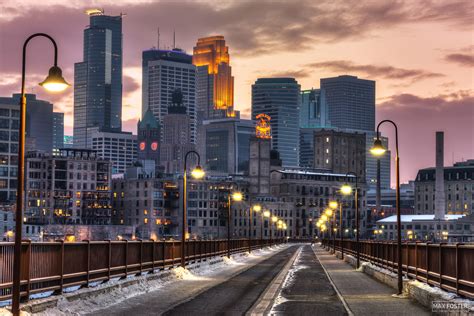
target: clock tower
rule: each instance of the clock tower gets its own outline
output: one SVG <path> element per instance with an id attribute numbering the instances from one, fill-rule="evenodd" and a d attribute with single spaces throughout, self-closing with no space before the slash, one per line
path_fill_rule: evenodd
<path id="1" fill-rule="evenodd" d="M 142 120 L 138 121 L 137 131 L 138 145 L 138 160 L 154 160 L 157 167 L 160 163 L 160 133 L 161 131 L 160 124 L 153 114 L 149 107 L 144 114 Z"/>

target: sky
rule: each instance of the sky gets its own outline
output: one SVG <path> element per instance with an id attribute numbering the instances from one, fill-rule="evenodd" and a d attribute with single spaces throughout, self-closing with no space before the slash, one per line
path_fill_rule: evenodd
<path id="1" fill-rule="evenodd" d="M 20 85 L 21 51 L 24 40 L 34 32 L 46 32 L 58 41 L 59 63 L 67 80 L 73 84 L 73 63 L 82 61 L 83 33 L 89 22 L 84 10 L 88 8 L 103 8 L 108 15 L 126 14 L 123 20 L 123 129 L 135 132 L 137 120 L 141 111 L 141 51 L 157 45 L 157 29 L 160 28 L 160 47 L 171 47 L 174 30 L 177 46 L 190 53 L 198 38 L 210 35 L 224 35 L 230 52 L 232 71 L 235 78 L 235 106 L 245 118 L 249 116 L 251 101 L 251 85 L 259 77 L 291 76 L 296 78 L 303 89 L 318 88 L 320 78 L 347 74 L 376 81 L 376 120 L 391 119 L 398 124 L 401 183 L 415 179 L 418 169 L 434 166 L 435 131 L 445 131 L 445 166 L 455 162 L 474 158 L 474 1 L 432 1 L 426 0 L 408 1 L 372 1 L 350 0 L 315 1 L 194 1 L 107 0 L 103 1 L 69 0 L 2 0 L 0 4 L 0 96 L 8 96 L 18 92 Z M 27 56 L 27 91 L 53 103 L 55 110 L 65 112 L 66 134 L 72 135 L 73 117 L 73 88 L 62 94 L 47 94 L 36 84 L 43 80 L 52 62 L 52 50 L 44 39 L 35 39 L 29 46 Z M 390 138 L 390 148 L 394 154 L 395 139 L 393 128 L 385 123 L 381 132 Z M 392 185 L 395 180 L 392 156 Z"/>

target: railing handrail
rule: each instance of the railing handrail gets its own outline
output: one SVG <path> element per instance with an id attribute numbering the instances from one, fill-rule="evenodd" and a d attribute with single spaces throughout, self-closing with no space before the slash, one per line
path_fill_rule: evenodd
<path id="1" fill-rule="evenodd" d="M 474 298 L 474 270 L 469 266 L 469 262 L 474 262 L 474 244 L 454 243 L 456 244 L 421 242 L 402 242 L 402 269 L 404 274 L 408 277 L 469 298 Z M 397 243 L 392 241 L 377 241 L 369 240 L 361 241 L 359 246 L 356 241 L 348 239 L 334 239 L 322 238 L 322 245 L 328 248 L 334 248 L 355 255 L 356 249 L 360 249 L 360 254 L 361 258 L 383 268 L 396 272 L 397 264 L 397 260 L 396 251 Z"/>

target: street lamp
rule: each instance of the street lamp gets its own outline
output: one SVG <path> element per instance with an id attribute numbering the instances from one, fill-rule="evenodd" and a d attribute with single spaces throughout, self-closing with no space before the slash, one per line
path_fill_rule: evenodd
<path id="1" fill-rule="evenodd" d="M 329 207 L 334 210 L 338 208 L 338 202 L 335 200 L 329 202 Z"/>
<path id="2" fill-rule="evenodd" d="M 20 123 L 19 127 L 18 160 L 17 190 L 16 205 L 16 217 L 15 236 L 14 253 L 13 276 L 12 303 L 12 312 L 15 316 L 19 315 L 20 301 L 21 264 L 22 232 L 24 175 L 25 146 L 26 122 L 26 99 L 25 84 L 26 62 L 26 49 L 28 44 L 33 38 L 40 37 L 45 37 L 53 44 L 54 50 L 54 65 L 49 69 L 49 73 L 45 80 L 38 84 L 48 91 L 53 92 L 59 92 L 65 90 L 69 85 L 62 76 L 62 71 L 57 65 L 57 45 L 52 37 L 44 33 L 35 33 L 27 38 L 23 45 L 22 66 L 21 94 L 20 105 Z"/>
<path id="3" fill-rule="evenodd" d="M 356 255 L 357 259 L 356 268 L 358 269 L 360 265 L 360 258 L 359 229 L 359 222 L 360 214 L 359 216 L 358 195 L 358 177 L 356 173 L 352 172 L 348 172 L 347 174 L 346 172 L 346 179 L 349 175 L 353 175 L 355 178 L 355 188 L 354 195 L 356 214 Z M 345 195 L 350 195 L 352 192 L 352 187 L 346 183 L 341 188 L 341 193 Z"/>
<path id="4" fill-rule="evenodd" d="M 396 155 L 395 159 L 396 163 L 396 199 L 397 221 L 397 266 L 398 288 L 398 294 L 401 295 L 403 290 L 402 275 L 402 255 L 401 232 L 401 223 L 400 200 L 400 178 L 399 157 L 398 134 L 398 127 L 393 121 L 389 120 L 382 120 L 377 126 L 377 137 L 372 148 L 371 147 L 370 152 L 375 156 L 382 156 L 386 151 L 379 137 L 379 130 L 380 126 L 384 123 L 390 123 L 394 126 L 395 130 L 395 139 Z"/>
<path id="5" fill-rule="evenodd" d="M 249 211 L 249 242 L 248 240 L 249 246 L 249 253 L 251 253 L 252 245 L 252 226 L 253 216 L 253 212 L 257 212 L 257 213 L 261 211 L 261 206 L 258 204 L 254 204 L 256 205 L 250 206 Z"/>
<path id="6" fill-rule="evenodd" d="M 230 252 L 231 254 L 230 247 L 230 236 L 231 228 L 230 230 L 231 222 L 231 201 L 235 201 L 237 202 L 242 201 L 243 197 L 242 193 L 238 192 L 233 192 L 232 194 L 229 190 L 228 199 L 228 225 L 227 230 L 228 228 L 227 235 L 227 256 L 230 260 Z"/>
<path id="7" fill-rule="evenodd" d="M 183 205 L 182 222 L 181 250 L 181 266 L 185 269 L 186 253 L 186 248 L 185 244 L 187 236 L 187 160 L 189 155 L 193 154 L 198 157 L 198 162 L 196 167 L 191 171 L 191 176 L 195 179 L 202 179 L 205 175 L 204 171 L 200 165 L 200 155 L 195 151 L 188 151 L 184 158 L 183 184 L 183 194 L 182 201 Z"/>

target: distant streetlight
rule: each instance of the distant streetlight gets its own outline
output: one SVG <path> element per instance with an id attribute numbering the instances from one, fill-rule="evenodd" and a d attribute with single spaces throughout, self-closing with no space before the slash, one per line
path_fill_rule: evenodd
<path id="1" fill-rule="evenodd" d="M 237 202 L 242 201 L 243 197 L 242 193 L 240 192 L 235 192 L 231 193 L 229 190 L 228 197 L 228 225 L 227 230 L 228 228 L 227 237 L 227 256 L 230 260 L 231 249 L 230 251 L 230 239 L 231 228 L 230 230 L 231 222 L 231 201 L 235 201 Z"/>
<path id="2" fill-rule="evenodd" d="M 356 173 L 352 172 L 348 172 L 347 174 L 346 172 L 346 178 L 350 175 L 354 176 L 355 178 L 355 185 L 354 198 L 355 202 L 356 222 L 356 258 L 357 256 L 356 268 L 358 269 L 360 265 L 360 258 L 359 229 L 359 222 L 360 218 L 358 202 L 358 177 Z M 345 195 L 350 195 L 352 192 L 352 187 L 346 183 L 341 188 L 341 193 Z"/>
<path id="3" fill-rule="evenodd" d="M 395 129 L 395 139 L 396 155 L 395 159 L 396 163 L 396 199 L 397 221 L 397 264 L 398 290 L 398 294 L 401 295 L 403 290 L 402 273 L 402 254 L 401 231 L 401 222 L 400 199 L 400 179 L 399 156 L 398 133 L 398 128 L 396 124 L 391 120 L 382 120 L 377 126 L 377 137 L 372 148 L 371 147 L 370 152 L 375 156 L 382 156 L 386 151 L 379 137 L 380 133 L 379 132 L 380 126 L 384 123 L 388 123 L 392 124 Z"/>
<path id="4" fill-rule="evenodd" d="M 18 163 L 16 213 L 15 240 L 14 251 L 13 278 L 12 301 L 12 314 L 16 316 L 20 314 L 21 277 L 22 233 L 23 202 L 24 178 L 25 145 L 26 123 L 26 98 L 25 93 L 26 55 L 27 44 L 34 38 L 39 37 L 45 37 L 53 44 L 54 50 L 54 65 L 49 69 L 49 73 L 45 80 L 38 84 L 48 91 L 53 92 L 59 92 L 65 90 L 69 85 L 62 76 L 62 71 L 57 65 L 57 45 L 52 37 L 44 33 L 37 33 L 28 37 L 24 43 L 23 47 L 21 91 L 20 106 L 19 143 L 18 141 Z"/>
<path id="5" fill-rule="evenodd" d="M 182 222 L 181 250 L 181 266 L 185 269 L 186 253 L 186 248 L 185 244 L 188 236 L 187 227 L 187 160 L 190 154 L 194 154 L 198 159 L 198 163 L 196 167 L 191 171 L 191 176 L 195 179 L 202 179 L 205 175 L 204 171 L 200 165 L 200 155 L 195 151 L 188 151 L 184 158 L 183 183 L 183 192 L 182 201 L 183 205 Z"/>
<path id="6" fill-rule="evenodd" d="M 259 204 L 254 204 L 256 205 L 250 206 L 249 211 L 249 242 L 248 240 L 249 246 L 249 253 L 251 253 L 252 247 L 252 226 L 253 216 L 253 212 L 257 212 L 256 213 L 260 212 L 262 208 L 261 207 Z"/>
<path id="7" fill-rule="evenodd" d="M 334 200 L 329 202 L 329 207 L 334 210 L 338 208 L 338 202 Z"/>

